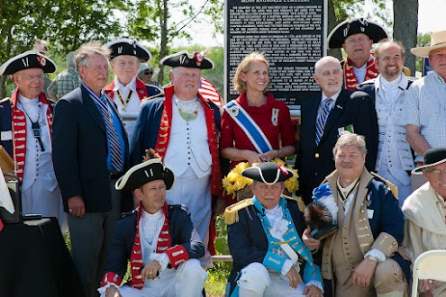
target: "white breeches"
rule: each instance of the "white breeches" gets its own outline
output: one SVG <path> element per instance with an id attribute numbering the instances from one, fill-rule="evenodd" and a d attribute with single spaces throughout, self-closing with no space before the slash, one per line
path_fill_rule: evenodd
<path id="1" fill-rule="evenodd" d="M 241 270 L 241 276 L 238 281 L 239 291 L 239 297 L 272 297 L 276 296 L 297 297 L 304 297 L 304 283 L 299 284 L 297 288 L 293 288 L 289 286 L 288 278 L 278 273 L 268 271 L 262 263 L 252 263 Z"/>
<path id="2" fill-rule="evenodd" d="M 138 289 L 127 286 L 122 286 L 119 290 L 122 297 L 198 297 L 202 296 L 202 290 L 208 273 L 201 267 L 200 262 L 196 259 L 189 259 L 189 260 L 180 265 L 177 270 L 171 269 L 167 269 L 161 272 L 159 277 L 154 280 L 146 280 L 144 288 Z M 101 297 L 105 297 L 105 288 L 101 288 L 97 290 L 101 293 Z"/>

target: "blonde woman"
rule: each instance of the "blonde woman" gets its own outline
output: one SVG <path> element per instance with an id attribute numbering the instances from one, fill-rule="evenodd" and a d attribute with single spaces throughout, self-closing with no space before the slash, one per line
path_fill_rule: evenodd
<path id="1" fill-rule="evenodd" d="M 222 156 L 232 161 L 232 166 L 241 161 L 247 161 L 252 164 L 256 162 L 269 161 L 275 158 L 283 158 L 296 152 L 294 146 L 295 142 L 294 129 L 291 123 L 289 110 L 284 103 L 276 100 L 271 93 L 267 92 L 267 88 L 270 81 L 269 74 L 269 64 L 264 55 L 260 53 L 254 52 L 245 57 L 238 66 L 233 80 L 234 88 L 241 94 L 238 98 L 225 105 L 222 120 L 221 140 Z"/>

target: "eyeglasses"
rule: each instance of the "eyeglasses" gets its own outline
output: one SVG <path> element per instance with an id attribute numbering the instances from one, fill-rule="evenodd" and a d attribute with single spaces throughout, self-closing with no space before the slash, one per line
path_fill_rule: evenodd
<path id="1" fill-rule="evenodd" d="M 143 74 L 146 75 L 151 75 L 154 73 L 150 71 L 144 71 Z"/>

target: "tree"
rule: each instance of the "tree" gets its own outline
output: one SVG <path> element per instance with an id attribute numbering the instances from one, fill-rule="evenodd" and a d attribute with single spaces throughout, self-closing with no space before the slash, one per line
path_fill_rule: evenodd
<path id="1" fill-rule="evenodd" d="M 417 44 L 418 15 L 418 0 L 393 0 L 394 21 L 393 26 L 393 35 L 394 39 L 402 42 L 406 49 L 414 48 Z M 415 63 L 416 59 L 414 55 L 410 54 L 406 54 L 405 65 L 410 68 L 413 74 L 415 73 Z"/>
<path id="2" fill-rule="evenodd" d="M 119 21 L 114 14 L 117 9 L 122 8 L 121 1 L 115 0 L 55 0 L 51 1 L 43 0 L 16 0 L 12 1 L 0 0 L 0 47 L 0 60 L 2 64 L 9 58 L 22 52 L 31 49 L 36 38 L 42 38 L 48 40 L 52 49 L 56 52 L 63 54 L 76 49 L 84 42 L 93 39 L 104 40 L 110 36 L 118 35 L 122 31 Z M 5 76 L 0 81 L 0 97 L 5 96 Z"/>
<path id="3" fill-rule="evenodd" d="M 159 45 L 157 51 L 159 60 L 168 55 L 172 41 L 176 38 L 191 38 L 185 29 L 193 22 L 199 21 L 199 16 L 206 14 L 212 17 L 212 21 L 217 30 L 222 30 L 222 24 L 221 17 L 217 18 L 215 16 L 222 13 L 223 5 L 223 0 L 204 0 L 201 6 L 197 9 L 186 0 L 157 0 L 153 1 L 139 0 L 129 1 L 128 6 L 129 33 L 136 38 L 149 41 L 154 41 Z M 181 12 L 181 20 L 173 19 L 172 12 L 176 10 Z M 163 67 L 161 66 L 158 79 L 161 84 L 164 80 Z"/>

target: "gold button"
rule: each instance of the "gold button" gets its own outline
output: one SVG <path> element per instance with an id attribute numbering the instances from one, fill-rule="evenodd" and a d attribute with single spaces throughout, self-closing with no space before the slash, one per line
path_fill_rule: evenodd
<path id="1" fill-rule="evenodd" d="M 319 158 L 319 153 L 315 153 L 315 158 Z"/>

